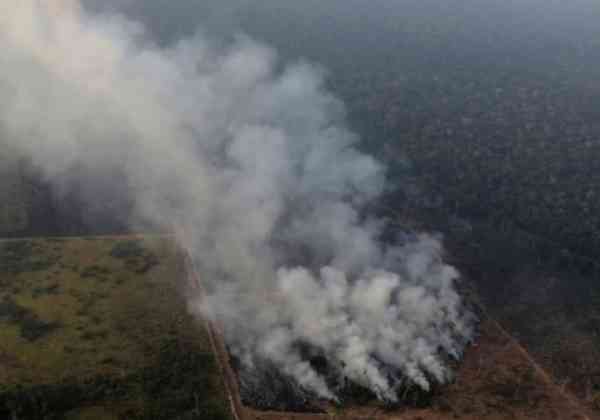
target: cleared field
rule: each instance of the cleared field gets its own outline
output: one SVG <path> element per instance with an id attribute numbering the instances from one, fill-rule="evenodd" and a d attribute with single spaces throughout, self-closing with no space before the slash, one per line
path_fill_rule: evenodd
<path id="1" fill-rule="evenodd" d="M 423 408 L 388 409 L 376 404 L 359 407 L 332 407 L 324 414 L 300 414 L 273 412 L 263 412 L 246 409 L 244 415 L 245 420 L 324 420 L 328 419 L 343 420 L 449 420 L 453 419 L 476 420 L 486 419 L 491 420 L 511 419 L 516 420 L 536 419 L 543 420 L 587 420 L 596 419 L 593 413 L 588 413 L 579 401 L 553 383 L 546 373 L 537 366 L 521 346 L 515 341 L 495 322 L 486 318 L 481 325 L 481 334 L 476 344 L 469 349 L 453 383 L 441 389 L 433 399 L 431 407 Z"/>
<path id="2" fill-rule="evenodd" d="M 222 379 L 204 328 L 187 314 L 185 303 L 178 292 L 184 277 L 182 261 L 174 244 L 166 238 L 105 238 L 39 239 L 0 242 L 0 418 L 15 419 L 230 419 Z"/>
<path id="3" fill-rule="evenodd" d="M 358 406 L 349 405 L 335 406 L 322 402 L 323 413 L 299 413 L 256 410 L 242 405 L 236 378 L 228 357 L 218 326 L 208 324 L 216 344 L 214 348 L 224 372 L 228 390 L 231 394 L 237 416 L 242 420 L 438 420 L 462 419 L 469 420 L 537 419 L 542 420 L 556 419 L 589 420 L 598 419 L 598 413 L 591 410 L 567 389 L 556 384 L 553 379 L 504 328 L 491 318 L 479 304 L 472 291 L 467 288 L 461 292 L 479 308 L 480 319 L 479 332 L 475 342 L 467 350 L 464 358 L 457 368 L 454 382 L 437 389 L 426 407 L 406 399 L 407 405 L 403 407 L 387 407 L 376 401 L 367 402 Z M 188 268 L 191 282 L 201 287 L 201 277 L 191 264 Z"/>

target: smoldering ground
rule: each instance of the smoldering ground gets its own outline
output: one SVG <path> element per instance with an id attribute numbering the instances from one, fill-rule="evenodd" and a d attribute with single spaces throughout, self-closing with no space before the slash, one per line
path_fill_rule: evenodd
<path id="1" fill-rule="evenodd" d="M 143 26 L 116 14 L 91 15 L 81 9 L 76 1 L 50 2 L 26 0 L 0 6 L 0 129 L 2 141 L 14 149 L 15 158 L 26 155 L 53 184 L 68 189 L 76 167 L 87 175 L 77 182 L 91 191 L 111 178 L 134 199 L 136 218 L 151 222 L 155 227 L 183 226 L 186 245 L 192 249 L 210 293 L 206 302 L 190 301 L 190 307 L 222 322 L 230 349 L 248 369 L 266 359 L 308 391 L 326 399 L 337 399 L 336 391 L 309 362 L 299 347 L 308 346 L 327 360 L 339 376 L 372 390 L 381 399 L 395 401 L 397 386 L 407 379 L 426 390 L 432 381 L 445 382 L 452 376 L 440 354 L 460 356 L 471 334 L 471 319 L 454 288 L 457 272 L 442 262 L 442 247 L 436 239 L 423 234 L 396 246 L 384 246 L 378 239 L 385 225 L 360 211 L 383 192 L 386 168 L 355 148 L 358 138 L 345 126 L 343 105 L 324 89 L 323 72 L 307 63 L 279 67 L 274 51 L 242 36 L 225 48 L 215 48 L 198 34 L 163 48 L 147 40 Z M 265 305 L 265 295 L 278 297 Z"/>

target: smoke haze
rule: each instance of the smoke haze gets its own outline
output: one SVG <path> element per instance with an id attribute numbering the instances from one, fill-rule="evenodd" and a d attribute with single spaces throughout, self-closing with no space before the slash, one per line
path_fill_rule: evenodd
<path id="1" fill-rule="evenodd" d="M 75 1 L 51 2 L 25 0 L 0 6 L 0 139 L 19 156 L 27 156 L 49 181 L 67 191 L 76 174 L 84 173 L 84 188 L 93 192 L 101 188 L 105 200 L 107 185 L 115 185 L 115 191 L 127 191 L 134 203 L 136 218 L 160 228 L 183 227 L 187 233 L 180 240 L 192 249 L 210 294 L 206 302 L 189 302 L 194 310 L 223 322 L 227 343 L 247 368 L 267 359 L 304 388 L 327 399 L 336 399 L 336 390 L 309 364 L 299 346 L 308 345 L 336 368 L 338 374 L 372 390 L 380 399 L 395 400 L 395 388 L 406 378 L 426 390 L 432 379 L 441 383 L 451 378 L 441 353 L 459 356 L 471 334 L 470 317 L 463 309 L 453 284 L 459 274 L 443 262 L 440 242 L 427 235 L 416 236 L 395 247 L 380 244 L 383 222 L 366 217 L 360 209 L 380 195 L 384 187 L 385 167 L 356 149 L 357 137 L 346 127 L 343 104 L 325 90 L 322 70 L 302 62 L 281 68 L 274 51 L 241 35 L 225 48 L 217 48 L 198 34 L 163 48 L 148 39 L 143 26 L 117 14 L 89 15 Z"/>

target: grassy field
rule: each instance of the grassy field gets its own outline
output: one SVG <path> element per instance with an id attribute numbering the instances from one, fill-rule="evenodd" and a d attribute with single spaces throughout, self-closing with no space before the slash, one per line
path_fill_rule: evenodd
<path id="1" fill-rule="evenodd" d="M 156 237 L 142 240 L 117 238 L 45 239 L 0 242 L 0 419 L 157 419 L 229 419 L 227 403 L 218 367 L 210 348 L 205 330 L 189 316 L 178 290 L 183 272 L 175 246 L 169 240 Z"/>

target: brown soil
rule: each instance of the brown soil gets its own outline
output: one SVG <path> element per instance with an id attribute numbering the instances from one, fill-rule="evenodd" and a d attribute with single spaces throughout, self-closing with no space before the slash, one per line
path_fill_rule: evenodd
<path id="1" fill-rule="evenodd" d="M 524 419 L 558 420 L 577 419 L 584 420 L 597 418 L 583 408 L 579 401 L 554 384 L 545 372 L 538 367 L 518 343 L 514 340 L 494 321 L 487 319 L 481 324 L 481 335 L 475 345 L 471 346 L 458 372 L 454 383 L 445 387 L 429 409 L 410 409 L 389 411 L 382 407 L 352 407 L 341 409 L 332 409 L 325 415 L 260 412 L 244 407 L 243 414 L 245 420 L 315 420 L 319 419 L 356 420 L 435 420 L 455 419 L 476 420 Z"/>
<path id="2" fill-rule="evenodd" d="M 215 325 L 208 326 L 214 351 L 218 354 L 219 363 L 226 383 L 235 420 L 316 420 L 325 419 L 348 420 L 435 420 L 455 419 L 476 420 L 525 419 L 592 420 L 600 418 L 589 412 L 581 402 L 564 388 L 555 384 L 551 378 L 530 356 L 519 343 L 515 340 L 496 322 L 485 316 L 480 326 L 480 334 L 475 343 L 469 348 L 452 384 L 446 386 L 434 400 L 432 407 L 427 409 L 399 409 L 389 410 L 376 404 L 360 407 L 327 407 L 325 414 L 274 412 L 264 412 L 245 407 L 241 404 L 236 377 L 230 365 L 221 334 Z M 186 257 L 191 287 L 202 293 L 201 283 L 190 259 Z"/>

